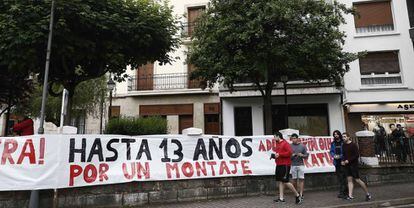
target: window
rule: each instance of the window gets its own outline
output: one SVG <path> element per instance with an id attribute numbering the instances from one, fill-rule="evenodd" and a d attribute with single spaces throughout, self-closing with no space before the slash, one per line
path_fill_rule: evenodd
<path id="1" fill-rule="evenodd" d="M 370 52 L 364 57 L 359 60 L 361 77 L 361 85 L 379 85 L 398 84 L 402 83 L 400 72 L 399 60 L 398 55 L 398 51 L 391 51 L 387 52 Z"/>
<path id="2" fill-rule="evenodd" d="M 234 115 L 235 131 L 235 135 L 238 136 L 250 136 L 253 134 L 252 131 L 252 111 L 251 107 L 235 107 L 234 110 Z"/>
<path id="3" fill-rule="evenodd" d="M 153 88 L 153 82 L 154 74 L 153 76 L 154 70 L 154 64 L 152 63 L 148 63 L 146 64 L 141 66 L 137 69 L 136 76 L 136 90 L 152 90 Z"/>
<path id="4" fill-rule="evenodd" d="M 272 109 L 273 113 L 272 118 L 273 130 L 279 130 L 287 128 L 298 129 L 301 135 L 322 136 L 329 135 L 329 125 L 327 105 L 325 104 L 305 104 L 301 105 L 288 105 L 288 126 L 285 125 L 284 114 L 285 105 L 273 105 Z"/>
<path id="5" fill-rule="evenodd" d="M 374 2 L 354 3 L 354 7 L 357 13 L 354 16 L 356 32 L 359 33 L 371 33 L 393 31 L 394 27 L 390 1 L 376 1 Z"/>
<path id="6" fill-rule="evenodd" d="M 110 110 L 111 112 L 110 111 L 111 115 L 111 118 L 115 118 L 120 117 L 120 106 L 111 106 Z"/>
<path id="7" fill-rule="evenodd" d="M 184 29 L 185 30 L 184 33 L 189 37 L 191 37 L 193 33 L 196 23 L 197 18 L 200 16 L 205 9 L 205 6 L 198 6 L 196 7 L 188 7 L 187 11 L 188 15 L 188 20 L 187 24 Z"/>
<path id="8" fill-rule="evenodd" d="M 409 17 L 410 23 L 411 28 L 414 28 L 414 1 L 410 0 L 407 0 L 407 5 Z"/>

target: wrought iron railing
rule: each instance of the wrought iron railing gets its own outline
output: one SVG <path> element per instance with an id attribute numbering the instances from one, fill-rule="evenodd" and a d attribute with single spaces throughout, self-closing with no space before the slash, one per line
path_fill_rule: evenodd
<path id="1" fill-rule="evenodd" d="M 198 80 L 189 80 L 189 74 L 185 73 L 170 73 L 168 74 L 151 74 L 142 76 L 134 77 L 130 77 L 128 80 L 128 90 L 131 91 L 157 90 L 185 89 L 190 89 L 201 88 L 201 82 Z"/>
<path id="2" fill-rule="evenodd" d="M 375 141 L 375 156 L 378 158 L 380 165 L 393 165 L 410 164 L 414 164 L 414 135 L 409 138 L 393 139 L 389 136 L 384 138 L 384 141 Z M 352 138 L 352 141 L 359 145 L 357 138 Z"/>
<path id="3" fill-rule="evenodd" d="M 181 36 L 185 38 L 190 37 L 191 37 L 193 33 L 196 26 L 196 23 L 194 22 L 184 22 L 186 23 L 181 23 Z"/>

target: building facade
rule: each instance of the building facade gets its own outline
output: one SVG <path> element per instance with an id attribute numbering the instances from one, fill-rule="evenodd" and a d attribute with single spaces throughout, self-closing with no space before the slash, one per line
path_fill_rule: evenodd
<path id="1" fill-rule="evenodd" d="M 351 15 L 346 16 L 347 24 L 341 28 L 347 33 L 346 43 L 344 49 L 350 52 L 356 52 L 367 51 L 366 56 L 350 64 L 351 69 L 345 76 L 345 89 L 344 100 L 346 128 L 351 134 L 363 128 L 370 130 L 381 124 L 389 132 L 389 124 L 402 124 L 411 135 L 414 133 L 414 55 L 413 46 L 409 31 L 412 26 L 413 10 L 412 1 L 388 0 L 383 1 L 367 0 L 341 1 L 349 7 L 354 7 L 359 14 L 355 17 Z"/>
<path id="2" fill-rule="evenodd" d="M 170 64 L 160 66 L 157 62 L 145 64 L 137 69 L 128 69 L 126 73 L 129 76 L 127 82 L 117 83 L 113 95 L 111 113 L 112 116 L 131 116 L 135 117 L 156 116 L 161 116 L 167 119 L 169 133 L 176 134 L 189 127 L 194 127 L 201 128 L 207 134 L 220 134 L 219 116 L 220 114 L 220 106 L 218 94 L 218 88 L 208 89 L 202 90 L 203 83 L 198 80 L 190 80 L 190 73 L 194 70 L 194 66 L 186 63 L 188 46 L 191 42 L 191 36 L 194 30 L 196 19 L 207 6 L 208 1 L 204 0 L 173 0 L 168 3 L 173 6 L 174 15 L 181 18 L 181 28 L 180 35 L 182 39 L 182 44 L 170 57 L 179 57 Z M 97 124 L 96 119 L 90 119 L 86 119 L 87 133 L 97 132 Z"/>

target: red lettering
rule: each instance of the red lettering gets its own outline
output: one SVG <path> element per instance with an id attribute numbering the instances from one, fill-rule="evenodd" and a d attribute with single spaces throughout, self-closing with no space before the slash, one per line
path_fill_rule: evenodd
<path id="1" fill-rule="evenodd" d="M 204 173 L 204 176 L 207 176 L 207 172 L 205 164 L 205 162 L 201 162 L 201 166 L 199 162 L 196 162 L 195 165 L 197 173 L 197 176 L 200 176 L 202 171 L 203 175 Z"/>
<path id="2" fill-rule="evenodd" d="M 45 138 L 40 138 L 40 146 L 39 150 L 40 148 L 39 159 L 39 164 L 44 164 L 44 160 L 45 148 Z"/>
<path id="3" fill-rule="evenodd" d="M 70 165 L 70 173 L 69 186 L 73 186 L 74 184 L 74 178 L 78 177 L 82 172 L 82 167 L 78 165 Z"/>
<path id="4" fill-rule="evenodd" d="M 29 159 L 29 163 L 31 164 L 35 164 L 36 162 L 35 154 L 35 150 L 34 148 L 32 139 L 27 139 L 23 146 L 22 151 L 18 159 L 17 164 L 21 164 L 25 157 L 28 157 Z M 27 148 L 29 148 L 29 152 L 25 152 L 27 151 Z"/>
<path id="5" fill-rule="evenodd" d="M 303 160 L 304 161 L 304 165 L 307 167 L 312 167 L 312 165 L 308 162 L 309 158 L 308 156 L 308 158 Z"/>
<path id="6" fill-rule="evenodd" d="M 230 172 L 233 174 L 236 174 L 238 170 L 237 166 L 238 162 L 239 161 L 230 161 L 230 164 L 233 164 L 234 169 Z"/>
<path id="7" fill-rule="evenodd" d="M 208 160 L 207 165 L 210 165 L 212 173 L 212 176 L 215 176 L 215 171 L 213 166 L 217 164 L 215 161 L 209 161 Z"/>
<path id="8" fill-rule="evenodd" d="M 84 172 L 83 177 L 85 182 L 87 183 L 91 183 L 95 181 L 97 177 L 97 171 L 96 167 L 92 164 L 87 165 L 84 169 Z"/>
<path id="9" fill-rule="evenodd" d="M 226 161 L 222 161 L 220 165 L 219 174 L 219 175 L 223 175 L 223 174 L 225 170 L 227 174 L 230 174 L 230 171 L 226 163 Z"/>
<path id="10" fill-rule="evenodd" d="M 252 174 L 252 172 L 249 168 L 248 165 L 249 161 L 247 160 L 242 160 L 241 162 L 242 170 L 243 174 Z"/>
<path id="11" fill-rule="evenodd" d="M 143 174 L 144 174 L 145 178 L 145 179 L 149 179 L 150 177 L 150 170 L 149 163 L 147 162 L 145 162 L 145 167 L 144 169 L 143 165 L 139 162 L 136 163 L 137 167 L 137 173 L 138 179 L 141 179 Z"/>
<path id="12" fill-rule="evenodd" d="M 315 138 L 314 138 L 310 141 L 311 145 L 311 151 L 315 151 L 314 150 L 318 151 L 319 149 Z"/>
<path id="13" fill-rule="evenodd" d="M 325 154 L 325 158 L 327 161 L 329 165 L 333 165 L 333 160 L 329 153 L 327 152 L 323 153 Z"/>
<path id="14" fill-rule="evenodd" d="M 176 178 L 180 178 L 180 174 L 178 169 L 178 165 L 175 163 L 171 165 L 170 163 L 166 163 L 167 177 L 168 178 L 172 178 L 171 171 L 175 170 L 176 172 Z"/>
<path id="15" fill-rule="evenodd" d="M 181 167 L 183 174 L 187 177 L 192 177 L 194 173 L 194 170 L 192 164 L 188 162 L 186 162 L 182 165 L 182 169 Z"/>
<path id="16" fill-rule="evenodd" d="M 127 164 L 125 163 L 122 164 L 123 173 L 125 178 L 130 180 L 134 177 L 135 173 L 135 165 L 132 163 L 130 163 L 131 169 L 131 173 L 130 175 L 127 168 Z"/>
<path id="17" fill-rule="evenodd" d="M 313 167 L 320 166 L 315 155 L 316 154 L 311 154 L 310 157 L 311 155 L 312 165 Z"/>
<path id="18" fill-rule="evenodd" d="M 325 166 L 324 157 L 325 154 L 323 153 L 317 153 L 316 155 L 319 160 L 321 165 L 324 166 Z"/>
<path id="19" fill-rule="evenodd" d="M 259 149 L 259 151 L 263 152 L 266 151 L 265 147 L 262 141 L 263 140 L 260 140 Z"/>
<path id="20" fill-rule="evenodd" d="M 326 146 L 324 140 L 321 138 L 319 138 L 318 142 L 319 140 L 319 146 L 321 150 L 326 150 Z"/>
<path id="21" fill-rule="evenodd" d="M 18 146 L 18 144 L 16 140 L 12 139 L 6 139 L 5 143 L 4 144 L 4 148 L 1 161 L 1 163 L 3 166 L 6 162 L 8 160 L 10 164 L 14 164 L 14 161 L 11 154 L 15 152 Z"/>
<path id="22" fill-rule="evenodd" d="M 272 141 L 268 139 L 266 141 L 266 151 L 268 151 L 272 149 Z"/>
<path id="23" fill-rule="evenodd" d="M 275 152 L 276 152 L 276 149 L 277 143 L 275 139 L 272 139 L 272 151 Z"/>
<path id="24" fill-rule="evenodd" d="M 106 173 L 109 169 L 109 165 L 105 163 L 103 163 L 99 165 L 99 181 L 109 180 L 108 179 L 108 175 L 107 177 Z"/>

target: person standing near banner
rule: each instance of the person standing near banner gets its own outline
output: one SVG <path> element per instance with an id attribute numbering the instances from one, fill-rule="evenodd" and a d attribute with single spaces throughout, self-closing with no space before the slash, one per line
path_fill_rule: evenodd
<path id="1" fill-rule="evenodd" d="M 296 204 L 302 203 L 302 199 L 292 183 L 289 182 L 289 178 L 291 162 L 292 150 L 288 142 L 284 140 L 282 135 L 280 132 L 276 132 L 274 136 L 276 142 L 276 146 L 275 153 L 271 155 L 271 159 L 274 158 L 276 163 L 276 171 L 275 169 L 276 181 L 280 182 L 278 183 L 279 191 L 279 198 L 274 200 L 276 202 L 281 202 L 281 203 L 285 202 L 284 195 L 284 187 L 287 186 L 295 194 L 296 198 Z"/>
<path id="2" fill-rule="evenodd" d="M 33 135 L 34 133 L 33 120 L 26 116 L 25 116 L 23 120 L 13 126 L 13 131 L 17 133 L 21 136 Z"/>
<path id="3" fill-rule="evenodd" d="M 343 133 L 342 136 L 344 141 L 343 148 L 343 156 L 342 160 L 341 165 L 344 166 L 347 174 L 348 186 L 348 195 L 346 199 L 348 200 L 352 200 L 353 198 L 353 190 L 354 186 L 353 181 L 354 180 L 360 185 L 365 192 L 366 196 L 365 198 L 367 202 L 368 201 L 371 200 L 371 194 L 370 194 L 366 185 L 360 178 L 359 173 L 359 169 L 358 165 L 359 161 L 359 151 L 357 145 L 351 141 L 352 140 L 348 137 L 347 133 Z"/>
<path id="4" fill-rule="evenodd" d="M 301 144 L 297 134 L 292 134 L 290 138 L 292 142 L 291 147 L 293 153 L 291 158 L 292 162 L 291 170 L 292 178 L 297 185 L 298 186 L 296 186 L 299 191 L 300 196 L 303 201 L 304 182 L 305 176 L 305 171 L 304 173 L 305 168 L 303 160 L 308 158 L 309 155 L 305 146 L 305 145 Z"/>
<path id="5" fill-rule="evenodd" d="M 338 198 L 346 198 L 348 194 L 347 186 L 347 182 L 345 169 L 341 164 L 342 159 L 343 155 L 343 140 L 341 132 L 338 130 L 334 130 L 333 135 L 334 141 L 331 143 L 330 154 L 333 159 L 333 163 L 335 167 L 335 171 L 339 185 L 339 189 Z"/>

